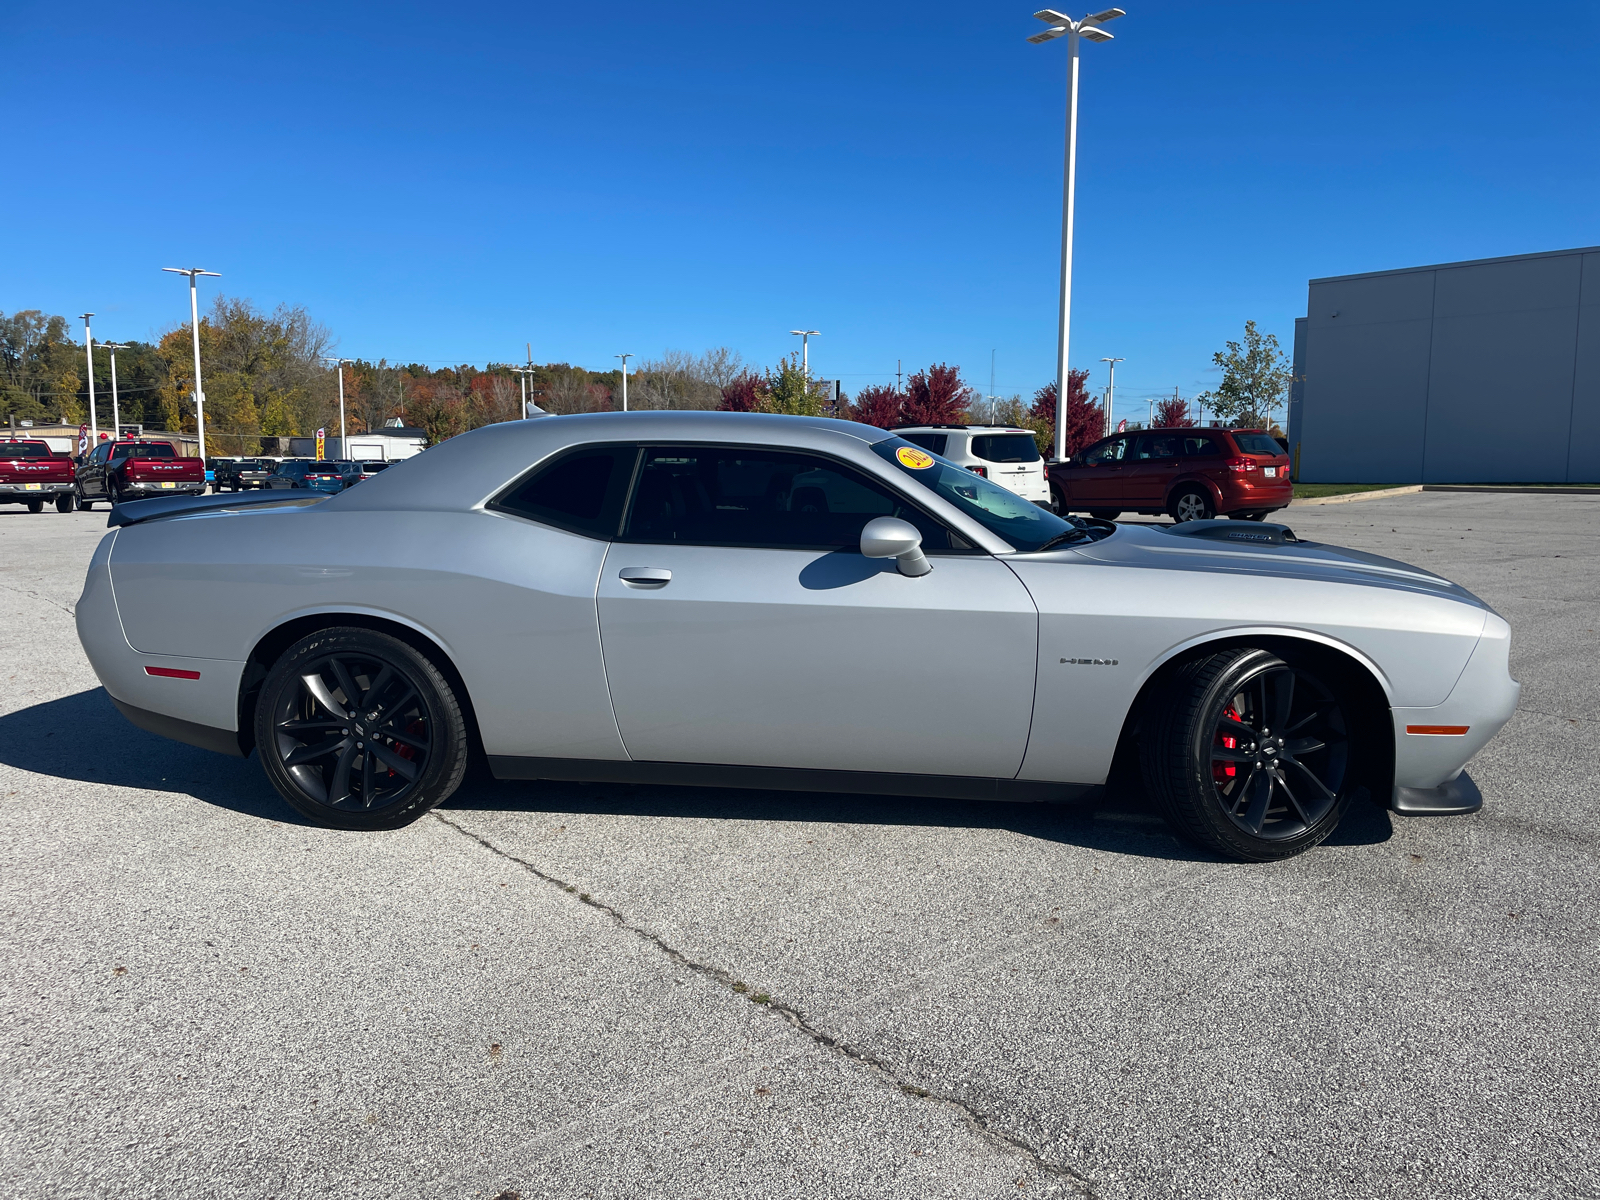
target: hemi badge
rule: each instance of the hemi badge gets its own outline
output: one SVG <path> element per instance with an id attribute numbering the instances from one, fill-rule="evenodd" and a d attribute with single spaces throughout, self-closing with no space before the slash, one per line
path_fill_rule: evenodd
<path id="1" fill-rule="evenodd" d="M 191 670 L 152 666 L 146 665 L 143 670 L 150 676 L 191 680 L 196 680 L 200 678 L 200 672 Z"/>
<path id="2" fill-rule="evenodd" d="M 1406 734 L 1411 735 L 1442 736 L 1463 736 L 1469 731 L 1470 726 L 1434 725 L 1406 725 Z"/>

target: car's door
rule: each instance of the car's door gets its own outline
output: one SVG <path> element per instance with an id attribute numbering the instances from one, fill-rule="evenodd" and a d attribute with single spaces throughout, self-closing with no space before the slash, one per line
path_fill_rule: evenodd
<path id="1" fill-rule="evenodd" d="M 644 451 L 622 535 L 609 549 L 599 586 L 600 629 L 612 702 L 627 752 L 637 760 L 998 777 L 1014 776 L 1026 749 L 1035 675 L 1036 609 L 1025 588 L 1001 561 L 971 549 L 894 489 L 832 459 L 804 452 L 739 446 L 653 446 Z M 891 514 L 918 525 L 934 570 L 923 577 L 903 577 L 889 560 L 868 560 L 859 553 L 860 531 L 868 520 Z M 934 646 L 961 647 L 955 661 Z"/>
<path id="2" fill-rule="evenodd" d="M 1130 437 L 1120 436 L 1109 439 L 1090 447 L 1074 460 L 1070 475 L 1071 502 L 1078 506 L 1117 507 L 1123 502 L 1123 480 L 1126 454 Z"/>
<path id="3" fill-rule="evenodd" d="M 1124 499 L 1129 505 L 1142 508 L 1163 507 L 1168 490 L 1178 475 L 1182 461 L 1182 435 L 1168 432 L 1146 432 L 1138 435 L 1134 442 L 1124 470 Z"/>
<path id="4" fill-rule="evenodd" d="M 108 496 L 108 462 L 114 444 L 107 442 L 96 446 L 89 456 L 84 470 L 81 485 L 84 494 L 92 498 L 104 498 Z"/>

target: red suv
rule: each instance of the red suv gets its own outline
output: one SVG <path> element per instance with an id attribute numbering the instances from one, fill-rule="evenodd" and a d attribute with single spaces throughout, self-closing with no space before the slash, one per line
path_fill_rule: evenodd
<path id="1" fill-rule="evenodd" d="M 1151 515 L 1167 514 L 1179 522 L 1220 516 L 1256 520 L 1289 505 L 1292 495 L 1288 456 L 1279 442 L 1263 430 L 1193 427 L 1134 431 L 1103 439 L 1063 462 L 1048 464 L 1047 471 L 1056 512 L 1083 511 L 1108 520 L 1128 511 Z"/>

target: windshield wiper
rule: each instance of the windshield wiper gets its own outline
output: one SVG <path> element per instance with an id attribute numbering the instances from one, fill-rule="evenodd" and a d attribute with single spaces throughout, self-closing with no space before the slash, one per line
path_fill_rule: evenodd
<path id="1" fill-rule="evenodd" d="M 1032 552 L 1037 553 L 1047 551 L 1059 545 L 1085 539 L 1094 539 L 1091 531 L 1085 528 L 1074 527 L 1067 530 L 1046 541 Z"/>

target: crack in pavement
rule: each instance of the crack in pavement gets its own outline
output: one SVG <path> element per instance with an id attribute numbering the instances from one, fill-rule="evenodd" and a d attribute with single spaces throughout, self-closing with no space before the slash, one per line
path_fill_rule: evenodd
<path id="1" fill-rule="evenodd" d="M 985 1140 L 1024 1157 L 1040 1174 L 1068 1183 L 1088 1200 L 1097 1200 L 1087 1179 L 1066 1167 L 1050 1161 L 1021 1137 L 995 1129 L 989 1118 L 964 1101 L 902 1080 L 888 1064 L 870 1053 L 816 1027 L 801 1011 L 770 996 L 763 1005 L 817 1045 L 840 1055 L 880 1077 L 904 1093 L 938 1102 L 958 1112 L 969 1129 Z M 649 930 L 632 923 L 617 909 L 502 848 L 436 811 L 430 814 L 435 820 L 478 844 L 495 855 L 517 865 L 542 880 L 576 896 L 579 901 L 606 914 L 621 929 L 647 943 L 679 965 L 712 980 L 736 994 L 735 984 L 744 985 L 736 976 L 719 967 L 692 959 Z"/>
<path id="2" fill-rule="evenodd" d="M 41 601 L 56 607 L 70 616 L 75 616 L 75 610 L 74 606 L 63 604 L 47 596 L 29 589 L 5 583 L 0 583 L 0 588 Z"/>

